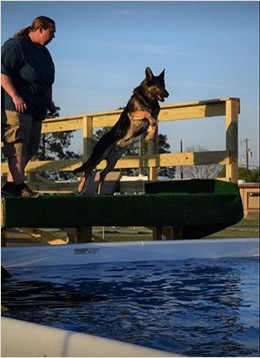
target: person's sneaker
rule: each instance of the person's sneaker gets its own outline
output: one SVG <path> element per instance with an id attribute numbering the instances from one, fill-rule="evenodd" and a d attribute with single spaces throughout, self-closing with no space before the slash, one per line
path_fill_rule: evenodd
<path id="1" fill-rule="evenodd" d="M 16 187 L 16 196 L 21 197 L 34 197 L 34 198 L 39 196 L 39 193 L 37 192 L 32 191 L 25 183 L 14 186 Z"/>
<path id="2" fill-rule="evenodd" d="M 16 196 L 16 187 L 14 183 L 12 182 L 6 182 L 3 186 L 1 190 L 1 195 L 6 196 Z"/>

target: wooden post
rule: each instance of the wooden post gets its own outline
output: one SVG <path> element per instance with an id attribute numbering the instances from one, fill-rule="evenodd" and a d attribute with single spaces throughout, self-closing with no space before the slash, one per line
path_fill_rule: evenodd
<path id="1" fill-rule="evenodd" d="M 91 242 L 92 240 L 92 227 L 78 227 L 76 233 L 76 243 L 82 243 Z"/>
<path id="2" fill-rule="evenodd" d="M 155 226 L 157 227 L 152 227 L 152 234 L 153 240 L 162 240 L 162 235 L 163 227 L 159 226 Z"/>
<path id="3" fill-rule="evenodd" d="M 82 125 L 83 135 L 83 155 L 84 159 L 86 159 L 90 156 L 93 146 L 92 138 L 93 136 L 93 117 L 88 116 L 84 116 L 83 119 Z"/>
<path id="4" fill-rule="evenodd" d="M 36 172 L 30 172 L 32 171 L 26 173 L 27 182 L 28 184 L 32 184 L 35 183 L 36 179 Z"/>
<path id="5" fill-rule="evenodd" d="M 179 227 L 175 226 L 177 227 L 172 227 L 172 238 L 178 240 L 183 238 L 182 232 L 182 228 L 180 225 Z"/>
<path id="6" fill-rule="evenodd" d="M 6 237 L 7 231 L 4 227 L 1 231 L 1 247 L 6 247 L 7 243 L 7 239 Z"/>
<path id="7" fill-rule="evenodd" d="M 150 155 L 157 154 L 158 150 L 158 132 L 156 132 L 154 139 L 148 142 L 148 154 Z M 150 180 L 156 180 L 158 176 L 158 165 L 154 167 L 149 167 L 148 178 Z"/>
<path id="8" fill-rule="evenodd" d="M 83 136 L 83 157 L 85 161 L 90 155 L 93 147 L 92 136 L 93 138 L 93 117 L 89 116 L 85 116 L 84 115 L 82 124 Z M 92 227 L 78 227 L 76 231 L 76 242 L 79 243 L 91 242 L 92 240 Z"/>
<path id="9" fill-rule="evenodd" d="M 239 99 L 235 98 L 233 99 L 231 98 L 226 101 L 226 149 L 229 154 L 229 162 L 226 166 L 226 180 L 237 183 L 238 179 L 238 123 L 239 103 Z"/>

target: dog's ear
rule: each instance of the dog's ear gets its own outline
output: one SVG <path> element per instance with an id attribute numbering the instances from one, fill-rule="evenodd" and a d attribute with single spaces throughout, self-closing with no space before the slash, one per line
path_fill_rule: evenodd
<path id="1" fill-rule="evenodd" d="M 152 71 L 148 66 L 145 71 L 146 77 L 146 79 L 149 83 L 154 77 L 154 76 Z"/>
<path id="2" fill-rule="evenodd" d="M 164 79 L 165 73 L 165 68 L 158 77 L 161 79 Z"/>

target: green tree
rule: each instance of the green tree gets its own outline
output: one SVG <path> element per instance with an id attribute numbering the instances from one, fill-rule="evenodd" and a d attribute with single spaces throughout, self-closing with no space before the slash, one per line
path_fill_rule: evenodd
<path id="1" fill-rule="evenodd" d="M 79 155 L 69 149 L 70 144 L 73 137 L 73 131 L 68 131 L 66 132 L 61 132 L 47 133 L 42 135 L 40 144 L 38 154 L 37 156 L 39 160 L 47 160 L 64 159 L 68 159 L 79 158 Z M 69 172 L 52 172 L 52 173 L 44 171 L 40 173 L 41 176 L 47 178 L 51 178 L 67 180 L 74 176 Z"/>
<path id="2" fill-rule="evenodd" d="M 258 167 L 251 170 L 248 170 L 248 182 L 260 182 L 260 174 L 259 167 Z M 241 180 L 246 181 L 247 173 L 247 171 L 245 167 L 238 167 L 238 179 Z M 219 174 L 218 177 L 225 177 L 225 167 L 223 167 L 223 168 Z"/>
<path id="3" fill-rule="evenodd" d="M 73 136 L 73 131 L 66 131 L 64 132 L 57 132 L 42 134 L 37 157 L 41 160 L 70 159 L 79 158 L 79 155 L 72 151 L 68 149 L 71 143 Z M 49 178 L 52 174 L 56 179 L 60 178 L 66 180 L 72 177 L 72 173 L 60 172 L 51 173 L 47 172 L 42 172 L 41 176 Z M 60 107 L 55 107 L 57 111 L 48 113 L 47 118 L 52 118 L 59 117 L 59 113 Z"/>
<path id="4" fill-rule="evenodd" d="M 166 153 L 171 153 L 170 149 L 170 145 L 168 142 L 168 140 L 167 135 L 161 134 L 159 134 L 158 137 L 158 150 L 159 154 Z M 176 167 L 172 166 L 166 167 L 159 167 L 159 175 L 168 177 L 171 179 L 175 178 L 176 172 Z"/>
<path id="5" fill-rule="evenodd" d="M 260 182 L 260 168 L 258 167 L 259 168 L 255 168 L 250 171 L 250 181 L 253 182 Z"/>
<path id="6" fill-rule="evenodd" d="M 38 156 L 39 160 L 48 160 L 63 159 L 67 159 L 78 158 L 79 155 L 67 149 L 70 146 L 74 131 L 68 131 L 66 132 L 61 132 L 47 133 L 42 135 L 39 149 Z"/>
<path id="7" fill-rule="evenodd" d="M 246 180 L 246 168 L 244 167 L 239 167 L 238 170 L 238 179 L 241 180 Z"/>
<path id="8" fill-rule="evenodd" d="M 259 182 L 260 180 L 259 171 L 259 167 L 251 170 L 249 169 L 247 173 L 247 169 L 244 167 L 239 167 L 238 170 L 238 179 L 246 181 L 246 178 L 248 182 Z"/>

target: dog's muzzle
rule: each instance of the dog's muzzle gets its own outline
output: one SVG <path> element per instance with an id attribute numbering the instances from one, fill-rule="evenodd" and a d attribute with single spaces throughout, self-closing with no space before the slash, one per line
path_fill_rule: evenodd
<path id="1" fill-rule="evenodd" d="M 159 95 L 158 96 L 158 100 L 162 102 L 164 102 L 165 98 L 167 98 L 169 95 L 168 91 L 165 90 L 163 96 Z"/>

